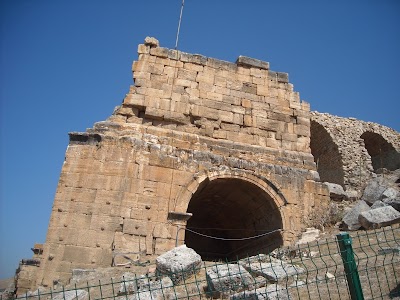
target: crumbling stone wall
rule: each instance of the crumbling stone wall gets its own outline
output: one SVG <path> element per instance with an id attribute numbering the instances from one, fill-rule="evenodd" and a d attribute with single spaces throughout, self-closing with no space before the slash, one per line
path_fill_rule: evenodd
<path id="1" fill-rule="evenodd" d="M 319 178 L 310 148 L 310 119 L 309 104 L 300 101 L 299 95 L 288 81 L 288 74 L 270 71 L 268 62 L 241 56 L 236 63 L 232 63 L 160 47 L 155 39 L 147 38 L 145 44 L 138 46 L 139 59 L 133 65 L 134 83 L 122 103 L 107 121 L 97 123 L 86 132 L 70 132 L 70 138 L 55 197 L 46 240 L 33 283 L 25 285 L 18 284 L 19 294 L 38 285 L 52 286 L 56 282 L 67 283 L 74 268 L 91 268 L 121 263 L 121 254 L 127 256 L 159 254 L 184 242 L 192 243 L 195 250 L 214 252 L 227 256 L 241 255 L 263 247 L 274 247 L 292 242 L 301 231 L 314 207 L 326 205 L 329 197 L 327 188 L 318 182 Z M 184 229 L 187 223 L 195 228 L 215 227 L 220 229 L 207 234 L 230 238 L 253 236 L 265 232 L 274 231 L 246 248 L 231 243 L 227 245 L 209 244 L 204 250 L 203 243 L 196 243 Z M 229 229 L 242 229 L 240 234 Z"/>
<path id="2" fill-rule="evenodd" d="M 348 191 L 356 196 L 360 196 L 359 193 L 362 189 L 368 180 L 378 169 L 383 168 L 391 170 L 395 170 L 400 168 L 400 134 L 394 130 L 382 125 L 370 122 L 366 122 L 352 118 L 344 118 L 335 116 L 325 113 L 311 112 L 311 149 L 318 167 L 318 171 L 322 181 L 326 181 L 336 183 L 341 185 Z"/>

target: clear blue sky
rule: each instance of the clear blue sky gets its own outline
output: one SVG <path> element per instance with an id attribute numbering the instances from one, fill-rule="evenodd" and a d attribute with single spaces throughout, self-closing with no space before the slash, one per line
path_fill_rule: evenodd
<path id="1" fill-rule="evenodd" d="M 1 141 L 0 263 L 0 278 L 12 276 L 20 259 L 32 257 L 30 249 L 35 242 L 44 242 L 54 196 L 68 141 L 68 132 L 85 130 L 98 121 L 105 120 L 120 103 L 132 83 L 131 64 L 137 57 L 137 46 L 147 36 L 157 37 L 163 47 L 174 48 L 181 0 L 138 1 L 68 0 L 0 0 L 1 47 L 0 58 Z M 186 0 L 182 22 L 179 49 L 233 62 L 241 54 L 270 62 L 271 70 L 286 72 L 303 100 L 310 102 L 313 110 L 380 123 L 400 131 L 399 105 L 400 59 L 400 0 L 324 0 L 284 1 L 250 0 L 244 1 Z"/>

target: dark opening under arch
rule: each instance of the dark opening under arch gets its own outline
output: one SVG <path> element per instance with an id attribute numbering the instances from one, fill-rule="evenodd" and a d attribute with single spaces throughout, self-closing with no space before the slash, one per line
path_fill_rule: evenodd
<path id="1" fill-rule="evenodd" d="M 251 237 L 282 228 L 282 219 L 279 209 L 269 194 L 253 183 L 238 178 L 218 178 L 211 181 L 207 180 L 202 183 L 190 201 L 187 211 L 194 215 L 187 221 L 187 228 L 205 235 L 229 239 Z M 238 241 L 217 240 L 198 235 L 186 230 L 185 243 L 201 255 L 203 259 L 233 259 L 274 249 L 283 245 L 282 232 L 278 231 L 255 239 Z"/>
<path id="2" fill-rule="evenodd" d="M 395 170 L 400 168 L 400 153 L 395 150 L 393 146 L 389 143 L 380 135 L 376 133 L 367 131 L 362 134 L 361 137 L 364 141 L 365 147 L 371 157 L 372 165 L 375 171 L 381 168 L 385 168 L 389 170 Z"/>
<path id="3" fill-rule="evenodd" d="M 311 131 L 310 146 L 313 157 L 314 155 L 314 160 L 317 165 L 317 170 L 320 176 L 320 180 L 323 182 L 329 182 L 338 184 L 344 186 L 344 175 L 342 158 L 339 152 L 338 147 L 330 135 L 322 125 L 314 121 L 311 121 Z"/>

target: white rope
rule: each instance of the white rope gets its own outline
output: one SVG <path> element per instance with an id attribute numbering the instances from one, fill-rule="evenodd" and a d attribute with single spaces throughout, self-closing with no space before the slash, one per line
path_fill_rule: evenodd
<path id="1" fill-rule="evenodd" d="M 181 7 L 179 20 L 177 32 L 176 37 L 175 51 L 177 49 L 179 36 L 181 23 L 183 10 L 184 4 L 184 0 L 182 0 L 182 5 Z"/>
<path id="2" fill-rule="evenodd" d="M 272 233 L 279 231 L 281 231 L 281 229 L 278 229 L 268 232 L 254 236 L 242 238 L 225 238 L 212 236 L 200 233 L 187 228 L 184 229 L 190 232 L 207 238 L 219 240 L 230 241 L 240 241 L 254 239 L 271 234 Z"/>

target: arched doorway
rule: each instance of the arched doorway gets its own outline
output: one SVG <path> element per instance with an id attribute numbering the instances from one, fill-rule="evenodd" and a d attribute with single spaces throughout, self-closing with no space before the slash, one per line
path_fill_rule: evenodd
<path id="1" fill-rule="evenodd" d="M 372 164 L 374 171 L 375 171 L 381 168 L 385 168 L 389 170 L 395 170 L 400 168 L 400 153 L 397 152 L 392 145 L 385 140 L 382 136 L 376 133 L 367 131 L 362 134 L 361 137 L 364 141 L 365 147 L 371 157 Z"/>
<path id="2" fill-rule="evenodd" d="M 342 158 L 337 146 L 330 135 L 322 125 L 314 121 L 311 121 L 311 133 L 310 144 L 311 152 L 314 157 L 314 160 L 317 166 L 317 170 L 320 176 L 320 180 L 323 182 L 329 182 L 338 184 L 344 186 L 344 174 L 343 167 Z"/>
<path id="3" fill-rule="evenodd" d="M 234 259 L 276 248 L 283 245 L 283 241 L 281 233 L 282 223 L 281 211 L 271 196 L 266 191 L 250 181 L 237 178 L 217 178 L 212 180 L 206 180 L 202 182 L 190 200 L 187 212 L 194 214 L 187 222 L 187 230 L 185 236 L 185 243 L 201 255 L 203 259 Z M 231 239 L 238 239 L 257 236 L 264 235 L 257 238 L 237 241 Z M 271 231 L 276 231 L 271 234 L 262 235 Z M 206 236 L 217 237 L 221 239 L 214 239 Z M 197 234 L 192 231 L 202 234 Z"/>

